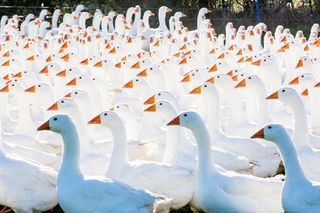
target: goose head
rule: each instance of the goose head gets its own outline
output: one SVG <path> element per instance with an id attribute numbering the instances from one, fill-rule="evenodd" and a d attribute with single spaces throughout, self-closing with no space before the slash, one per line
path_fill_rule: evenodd
<path id="1" fill-rule="evenodd" d="M 46 122 L 37 128 L 38 131 L 48 130 L 52 131 L 56 133 L 67 133 L 71 130 L 75 130 L 76 128 L 72 120 L 68 115 L 63 114 L 60 114 L 52 116 L 47 122 Z M 67 142 L 71 142 L 73 141 L 69 141 Z M 66 142 L 65 140 L 64 142 Z"/>
<path id="2" fill-rule="evenodd" d="M 203 122 L 199 114 L 193 111 L 187 111 L 181 113 L 173 119 L 168 123 L 167 122 L 167 126 L 174 126 L 179 125 L 187 128 L 192 130 L 193 129 L 200 123 Z"/>
<path id="3" fill-rule="evenodd" d="M 263 139 L 276 143 L 284 143 L 287 141 L 285 140 L 279 140 L 279 137 L 280 139 L 282 135 L 286 135 L 288 134 L 286 130 L 282 125 L 278 124 L 268 124 L 263 128 L 261 129 L 253 135 L 252 134 L 251 138 L 258 138 Z"/>
<path id="4" fill-rule="evenodd" d="M 26 89 L 25 88 L 25 92 L 27 92 L 32 93 L 37 95 L 37 97 L 47 97 L 49 95 L 53 96 L 53 92 L 52 88 L 49 84 L 45 83 L 38 83 L 34 85 Z"/>
<path id="5" fill-rule="evenodd" d="M 119 127 L 119 123 L 120 125 L 122 122 L 121 118 L 115 112 L 111 111 L 104 111 L 89 121 L 88 124 L 99 124 L 108 128 L 113 129 Z"/>
<path id="6" fill-rule="evenodd" d="M 50 106 L 47 110 L 48 111 L 60 111 L 65 113 L 74 112 L 75 108 L 78 112 L 79 111 L 78 106 L 75 100 L 71 98 L 69 98 L 63 97 Z"/>
<path id="7" fill-rule="evenodd" d="M 77 5 L 76 9 L 75 7 L 75 11 L 80 12 L 84 11 L 82 10 L 87 10 L 88 8 L 81 4 L 79 5 Z"/>
<path id="8" fill-rule="evenodd" d="M 268 100 L 279 100 L 286 104 L 290 104 L 288 105 L 293 106 L 299 101 L 300 103 L 301 101 L 300 97 L 298 93 L 295 89 L 287 87 L 284 87 L 282 88 L 268 96 L 268 97 L 265 98 Z"/>
<path id="9" fill-rule="evenodd" d="M 169 101 L 164 100 L 160 100 L 153 104 L 144 110 L 146 112 L 156 112 L 156 115 L 159 116 L 160 119 L 162 119 L 166 120 L 167 123 L 169 118 L 170 120 L 177 112 L 175 108 Z"/>
<path id="10" fill-rule="evenodd" d="M 316 82 L 316 80 L 315 76 L 311 73 L 302 73 L 300 74 L 295 78 L 291 81 L 290 80 L 289 85 L 293 85 L 291 86 L 298 85 L 302 87 L 302 88 L 306 88 L 311 86 L 315 84 Z"/>

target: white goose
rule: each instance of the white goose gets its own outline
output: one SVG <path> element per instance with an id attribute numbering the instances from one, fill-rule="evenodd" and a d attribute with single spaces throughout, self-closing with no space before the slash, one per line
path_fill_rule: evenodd
<path id="1" fill-rule="evenodd" d="M 145 191 L 134 189 L 122 183 L 103 177 L 90 177 L 84 176 L 80 170 L 79 165 L 80 145 L 77 130 L 71 119 L 65 115 L 57 115 L 52 117 L 38 128 L 38 131 L 45 130 L 50 130 L 59 134 L 62 136 L 64 144 L 63 160 L 58 174 L 57 185 L 58 200 L 60 205 L 65 212 L 79 212 L 79 213 L 94 212 L 151 212 L 156 209 L 160 212 L 168 212 L 169 202 L 163 197 L 151 194 Z"/>
<path id="2" fill-rule="evenodd" d="M 308 180 L 303 171 L 303 168 L 301 168 L 294 145 L 284 127 L 278 124 L 269 124 L 252 136 L 252 138 L 262 138 L 270 141 L 276 144 L 278 147 L 282 156 L 284 163 L 286 174 L 285 182 L 282 191 L 282 205 L 286 213 L 287 212 L 316 212 L 320 211 L 320 205 L 319 201 L 320 197 L 320 184 Z"/>
<path id="3" fill-rule="evenodd" d="M 233 173 L 222 173 L 218 171 L 214 164 L 213 157 L 209 151 L 211 146 L 210 136 L 204 123 L 199 115 L 194 112 L 188 111 L 180 114 L 167 124 L 168 126 L 177 125 L 185 127 L 191 130 L 196 140 L 198 148 L 198 161 L 195 194 L 195 199 L 200 208 L 206 212 L 279 212 L 283 212 L 280 201 L 281 195 L 282 182 L 264 179 L 251 176 L 241 175 Z"/>

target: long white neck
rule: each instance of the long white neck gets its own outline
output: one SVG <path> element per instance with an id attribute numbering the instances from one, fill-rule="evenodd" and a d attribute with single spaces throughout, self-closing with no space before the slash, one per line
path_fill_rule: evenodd
<path id="1" fill-rule="evenodd" d="M 165 21 L 166 17 L 166 12 L 162 11 L 160 11 L 158 15 L 159 23 L 159 29 L 163 31 L 168 31 L 168 29 L 166 25 L 166 19 Z"/>
<path id="2" fill-rule="evenodd" d="M 317 88 L 313 88 L 315 89 L 311 89 L 311 93 L 312 93 L 310 98 L 311 108 L 311 127 L 317 130 L 318 132 L 320 129 L 320 116 L 319 107 L 318 107 L 320 103 L 320 90 Z"/>
<path id="3" fill-rule="evenodd" d="M 290 99 L 290 106 L 293 111 L 295 120 L 293 139 L 293 140 L 297 149 L 298 150 L 302 148 L 305 148 L 310 147 L 309 142 L 309 137 L 307 120 L 306 113 L 303 103 L 301 99 L 298 95 L 294 96 Z"/>
<path id="4" fill-rule="evenodd" d="M 165 151 L 163 159 L 164 164 L 165 163 L 170 163 L 170 164 L 175 161 L 174 159 L 180 156 L 184 153 L 184 148 L 186 143 L 188 142 L 184 141 L 182 144 L 182 131 L 181 127 L 171 126 L 173 127 L 168 128 L 167 134 L 167 138 Z M 172 109 L 168 110 L 167 113 L 167 118 L 171 119 L 177 114 L 176 110 L 172 107 Z"/>
<path id="5" fill-rule="evenodd" d="M 79 25 L 82 29 L 86 29 L 86 18 L 84 14 L 85 13 L 82 13 L 79 19 Z"/>
<path id="6" fill-rule="evenodd" d="M 205 179 L 209 177 L 218 172 L 215 166 L 212 158 L 211 145 L 209 134 L 207 129 L 203 121 L 199 121 L 193 125 L 192 129 L 191 129 L 193 133 L 197 143 L 198 149 L 198 170 L 197 174 L 200 181 L 203 177 Z"/>
<path id="7" fill-rule="evenodd" d="M 230 110 L 229 119 L 229 123 L 232 125 L 239 125 L 244 124 L 247 120 L 247 118 L 245 116 L 245 114 L 241 106 L 242 101 L 240 100 L 239 96 L 235 93 L 235 89 L 232 87 L 227 86 L 225 89 L 226 94 L 230 95 L 229 96 L 228 100 L 229 102 Z"/>
<path id="8" fill-rule="evenodd" d="M 67 180 L 65 179 L 72 181 L 73 177 L 76 176 L 82 176 L 79 165 L 80 151 L 80 145 L 78 133 L 76 128 L 73 124 L 67 127 L 61 132 L 60 133 L 63 139 L 64 145 L 64 149 L 62 161 L 58 176 L 58 184 Z"/>
<path id="9" fill-rule="evenodd" d="M 138 24 L 141 19 L 141 10 L 139 10 L 139 11 L 135 13 L 135 17 L 134 22 L 132 28 L 133 28 L 133 32 L 136 33 Z"/>
<path id="10" fill-rule="evenodd" d="M 129 161 L 128 159 L 127 152 L 127 138 L 125 128 L 120 119 L 119 120 L 116 125 L 111 128 L 111 130 L 113 137 L 113 146 L 110 163 L 107 172 L 107 176 L 112 178 L 113 177 L 117 177 L 122 170 L 123 166 L 127 165 Z"/>
<path id="11" fill-rule="evenodd" d="M 143 16 L 143 20 L 145 27 L 145 29 L 150 29 L 149 21 L 149 17 L 151 17 L 146 13 L 145 12 Z"/>
<path id="12" fill-rule="evenodd" d="M 299 162 L 297 158 L 297 154 L 292 142 L 287 134 L 283 134 L 275 139 L 277 143 L 284 163 L 286 174 L 286 182 L 291 183 L 296 183 L 302 181 L 307 181 L 307 180 L 300 166 Z"/>
<path id="13" fill-rule="evenodd" d="M 220 111 L 219 99 L 217 96 L 217 94 L 212 93 L 214 92 L 210 92 L 205 95 L 207 96 L 202 98 L 202 102 L 203 104 L 207 104 L 207 108 L 208 114 L 207 112 L 208 119 L 207 124 L 208 128 L 210 131 L 210 136 L 212 140 L 213 140 L 218 137 L 221 137 L 222 133 L 223 134 L 220 128 L 219 121 L 219 109 Z"/>
<path id="14" fill-rule="evenodd" d="M 54 29 L 58 28 L 58 24 L 59 14 L 60 12 L 59 11 L 55 11 L 52 18 L 52 28 Z"/>
<path id="15" fill-rule="evenodd" d="M 265 87 L 262 82 L 257 83 L 259 84 L 255 84 L 254 88 L 253 88 L 256 94 L 258 105 L 258 119 L 257 126 L 262 126 L 265 124 L 270 122 L 271 121 L 269 111 L 269 106 L 267 101 L 265 98 L 267 94 Z"/>

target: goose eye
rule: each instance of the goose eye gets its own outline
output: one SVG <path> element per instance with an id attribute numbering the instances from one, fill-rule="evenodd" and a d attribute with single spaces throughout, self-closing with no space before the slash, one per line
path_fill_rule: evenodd
<path id="1" fill-rule="evenodd" d="M 54 121 L 58 121 L 57 120 L 56 116 L 55 118 L 53 118 Z"/>
<path id="2" fill-rule="evenodd" d="M 304 75 L 300 76 L 303 78 L 304 78 Z"/>
<path id="3" fill-rule="evenodd" d="M 158 93 L 158 96 L 161 96 L 161 93 Z"/>
<path id="4" fill-rule="evenodd" d="M 104 60 L 104 62 L 107 62 L 107 60 Z"/>
<path id="5" fill-rule="evenodd" d="M 282 92 L 285 92 L 285 89 L 283 89 Z"/>
<path id="6" fill-rule="evenodd" d="M 247 78 L 251 80 L 251 77 L 249 77 Z"/>
<path id="7" fill-rule="evenodd" d="M 64 103 L 63 99 L 61 102 L 62 103 Z"/>
<path id="8" fill-rule="evenodd" d="M 28 71 L 24 71 L 25 75 L 27 72 Z"/>
<path id="9" fill-rule="evenodd" d="M 217 76 L 217 78 L 220 78 L 220 76 Z"/>
<path id="10" fill-rule="evenodd" d="M 268 129 L 272 129 L 272 126 L 268 126 Z"/>
<path id="11" fill-rule="evenodd" d="M 93 78 L 93 82 L 94 81 L 97 79 Z"/>
<path id="12" fill-rule="evenodd" d="M 119 108 L 119 106 L 115 107 L 118 108 Z"/>
<path id="13" fill-rule="evenodd" d="M 150 68 L 150 70 L 153 70 L 153 68 Z"/>
<path id="14" fill-rule="evenodd" d="M 39 89 L 41 86 L 42 85 L 38 85 Z"/>
<path id="15" fill-rule="evenodd" d="M 137 82 L 140 80 L 136 79 L 136 83 Z"/>
<path id="16" fill-rule="evenodd" d="M 15 61 L 13 58 L 12 61 Z"/>
<path id="17" fill-rule="evenodd" d="M 207 85 L 204 85 L 204 87 L 207 87 Z"/>
<path id="18" fill-rule="evenodd" d="M 53 66 L 54 65 L 50 65 L 51 69 Z"/>
<path id="19" fill-rule="evenodd" d="M 79 79 L 82 79 L 82 77 L 79 77 Z"/>
<path id="20" fill-rule="evenodd" d="M 13 87 L 16 85 L 12 84 Z"/>
<path id="21" fill-rule="evenodd" d="M 104 113 L 104 116 L 107 116 L 107 113 Z"/>
<path id="22" fill-rule="evenodd" d="M 17 82 L 19 80 L 15 79 L 14 81 Z"/>
<path id="23" fill-rule="evenodd" d="M 78 93 L 79 92 L 75 92 L 76 96 Z"/>
<path id="24" fill-rule="evenodd" d="M 221 65 L 221 62 L 218 64 Z"/>
<path id="25" fill-rule="evenodd" d="M 72 69 L 68 69 L 68 71 L 72 71 Z"/>
<path id="26" fill-rule="evenodd" d="M 187 117 L 187 114 L 184 114 L 184 117 Z"/>
<path id="27" fill-rule="evenodd" d="M 161 102 L 159 105 L 163 105 Z"/>
<path id="28" fill-rule="evenodd" d="M 194 74 L 191 75 L 194 76 Z"/>

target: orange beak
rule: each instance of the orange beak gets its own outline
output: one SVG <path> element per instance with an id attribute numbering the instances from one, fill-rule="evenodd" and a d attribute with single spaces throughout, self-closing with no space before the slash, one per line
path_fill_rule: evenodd
<path id="1" fill-rule="evenodd" d="M 201 86 L 199 86 L 193 89 L 193 90 L 188 93 L 190 94 L 201 94 Z"/>
<path id="2" fill-rule="evenodd" d="M 22 77 L 22 73 L 20 72 L 18 72 L 18 73 L 13 76 L 13 77 L 20 78 Z"/>
<path id="3" fill-rule="evenodd" d="M 138 69 L 140 68 L 140 62 L 139 61 L 137 62 L 131 66 L 131 68 Z"/>
<path id="4" fill-rule="evenodd" d="M 303 67 L 303 62 L 300 58 L 296 66 L 295 65 L 296 70 L 298 68 Z"/>
<path id="5" fill-rule="evenodd" d="M 145 105 L 150 104 L 154 104 L 155 102 L 155 96 L 154 95 L 152 96 L 145 101 L 144 104 Z"/>
<path id="6" fill-rule="evenodd" d="M 139 77 L 147 77 L 147 72 L 145 68 L 143 71 L 142 71 L 138 74 L 136 75 Z"/>
<path id="7" fill-rule="evenodd" d="M 100 115 L 98 115 L 92 119 L 87 123 L 89 124 L 101 124 L 101 120 Z"/>
<path id="8" fill-rule="evenodd" d="M 48 58 L 47 56 L 46 62 L 52 62 L 52 57 L 50 55 Z"/>
<path id="9" fill-rule="evenodd" d="M 220 55 L 219 55 L 218 59 L 224 59 L 225 58 L 225 54 L 223 53 Z"/>
<path id="10" fill-rule="evenodd" d="M 61 77 L 66 77 L 66 70 L 64 70 L 60 71 L 60 72 L 55 75 Z"/>
<path id="11" fill-rule="evenodd" d="M 178 63 L 181 64 L 187 64 L 187 60 L 188 59 L 184 58 Z"/>
<path id="12" fill-rule="evenodd" d="M 214 77 L 211 77 L 211 78 L 206 81 L 206 82 L 214 84 Z"/>
<path id="13" fill-rule="evenodd" d="M 180 118 L 178 115 L 177 117 L 170 121 L 167 125 L 168 126 L 176 125 L 180 125 Z"/>
<path id="14" fill-rule="evenodd" d="M 109 54 L 115 54 L 116 52 L 116 48 L 114 46 L 109 52 Z"/>
<path id="15" fill-rule="evenodd" d="M 244 61 L 248 62 L 252 62 L 252 56 L 251 56 Z"/>
<path id="16" fill-rule="evenodd" d="M 79 63 L 83 65 L 88 65 L 89 61 L 88 63 L 88 58 L 84 60 Z"/>
<path id="17" fill-rule="evenodd" d="M 308 89 L 306 89 L 300 94 L 303 96 L 308 96 L 309 94 Z"/>
<path id="18" fill-rule="evenodd" d="M 2 66 L 10 66 L 10 60 L 8 60 L 1 65 Z"/>
<path id="19" fill-rule="evenodd" d="M 43 74 L 48 74 L 49 72 L 48 67 L 46 66 L 38 73 Z"/>
<path id="20" fill-rule="evenodd" d="M 27 92 L 35 93 L 35 86 L 33 86 L 29 87 L 29 88 L 24 91 Z"/>
<path id="21" fill-rule="evenodd" d="M 0 92 L 9 92 L 9 85 L 7 85 L 1 89 Z"/>
<path id="22" fill-rule="evenodd" d="M 242 49 L 240 49 L 237 53 L 236 55 L 242 55 Z"/>
<path id="23" fill-rule="evenodd" d="M 217 71 L 217 65 L 215 64 L 210 68 L 209 72 L 213 72 Z"/>
<path id="24" fill-rule="evenodd" d="M 133 88 L 133 80 L 132 80 L 128 82 L 122 87 L 125 88 Z"/>
<path id="25" fill-rule="evenodd" d="M 148 108 L 143 111 L 147 112 L 155 112 L 156 110 L 156 105 L 154 104 L 148 107 Z"/>
<path id="26" fill-rule="evenodd" d="M 102 61 L 97 62 L 95 65 L 94 63 L 94 67 L 102 67 Z"/>
<path id="27" fill-rule="evenodd" d="M 246 87 L 246 80 L 244 79 L 240 81 L 235 87 L 235 88 L 239 88 Z"/>
<path id="28" fill-rule="evenodd" d="M 68 52 L 67 54 L 60 58 L 66 61 L 69 61 L 70 57 Z"/>
<path id="29" fill-rule="evenodd" d="M 186 44 L 185 44 L 178 50 L 186 50 L 187 48 Z"/>
<path id="30" fill-rule="evenodd" d="M 251 136 L 252 140 L 254 138 L 264 138 L 264 129 L 263 128 L 257 132 L 253 135 Z"/>
<path id="31" fill-rule="evenodd" d="M 267 97 L 265 98 L 269 100 L 272 99 L 278 99 L 279 98 L 278 91 L 275 92 L 269 96 Z"/>
<path id="32" fill-rule="evenodd" d="M 66 84 L 68 86 L 73 86 L 77 84 L 76 79 L 75 77 L 74 79 L 73 79 Z"/>
<path id="33" fill-rule="evenodd" d="M 185 82 L 190 82 L 190 75 L 186 75 L 180 82 L 182 83 Z"/>
<path id="34" fill-rule="evenodd" d="M 290 85 L 294 85 L 299 84 L 299 77 L 296 77 L 296 78 L 292 80 L 289 84 Z"/>
<path id="35" fill-rule="evenodd" d="M 64 96 L 65 97 L 71 98 L 71 93 L 69 93 Z"/>
<path id="36" fill-rule="evenodd" d="M 34 61 L 35 60 L 35 56 L 33 55 L 30 57 L 26 59 L 29 61 Z"/>
<path id="37" fill-rule="evenodd" d="M 261 64 L 261 60 L 256 61 L 251 63 L 253 65 L 260 66 Z"/>
<path id="38" fill-rule="evenodd" d="M 48 111 L 54 111 L 58 110 L 58 103 L 57 102 L 55 103 L 46 110 Z"/>
<path id="39" fill-rule="evenodd" d="M 244 61 L 244 57 L 242 57 L 236 62 L 239 63 L 243 63 Z"/>
<path id="40" fill-rule="evenodd" d="M 37 128 L 37 131 L 48 130 L 50 130 L 49 120 L 47 121 Z"/>

